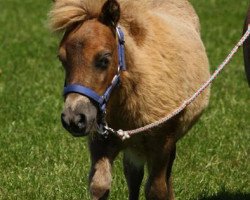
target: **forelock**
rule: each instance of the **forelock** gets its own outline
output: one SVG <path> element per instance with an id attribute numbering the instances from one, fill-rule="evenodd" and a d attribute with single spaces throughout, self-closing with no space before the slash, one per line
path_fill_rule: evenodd
<path id="1" fill-rule="evenodd" d="M 87 19 L 98 17 L 100 15 L 102 7 L 105 1 L 106 0 L 57 0 L 53 5 L 51 10 L 49 13 L 49 25 L 52 31 L 55 32 L 62 32 L 64 31 L 71 26 L 76 23 L 81 22 Z"/>

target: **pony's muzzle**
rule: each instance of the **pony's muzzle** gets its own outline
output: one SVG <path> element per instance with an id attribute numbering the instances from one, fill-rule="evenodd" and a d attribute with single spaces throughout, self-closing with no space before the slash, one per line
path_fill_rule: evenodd
<path id="1" fill-rule="evenodd" d="M 96 108 L 88 98 L 81 95 L 75 94 L 69 94 L 66 99 L 65 103 L 65 107 L 61 115 L 61 121 L 64 128 L 74 136 L 76 137 L 87 136 L 92 130 L 93 132 L 96 127 L 96 122 L 97 110 Z"/>
<path id="2" fill-rule="evenodd" d="M 73 134 L 71 135 L 78 137 L 87 135 L 86 134 L 86 116 L 83 114 L 75 114 L 71 113 L 67 110 L 61 114 L 61 121 L 64 128 L 71 133 Z"/>

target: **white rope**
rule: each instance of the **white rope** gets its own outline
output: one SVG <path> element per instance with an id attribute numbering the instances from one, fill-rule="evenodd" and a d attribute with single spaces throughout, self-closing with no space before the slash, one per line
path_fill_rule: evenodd
<path id="1" fill-rule="evenodd" d="M 105 129 L 115 134 L 123 140 L 129 139 L 131 136 L 148 130 L 156 127 L 165 123 L 172 118 L 177 115 L 182 111 L 198 97 L 213 81 L 231 60 L 238 50 L 240 46 L 244 45 L 243 44 L 249 36 L 250 34 L 250 24 L 248 25 L 248 29 L 246 32 L 242 37 L 223 62 L 219 66 L 211 76 L 208 81 L 203 84 L 195 93 L 193 93 L 195 94 L 185 101 L 176 109 L 171 113 L 165 117 L 155 122 L 139 128 L 133 130 L 129 130 L 125 131 L 121 130 L 116 131 L 111 128 L 107 126 L 106 125 Z"/>

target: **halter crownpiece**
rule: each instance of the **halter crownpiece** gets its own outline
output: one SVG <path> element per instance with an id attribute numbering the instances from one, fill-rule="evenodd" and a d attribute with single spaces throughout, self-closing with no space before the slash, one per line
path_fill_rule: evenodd
<path id="1" fill-rule="evenodd" d="M 119 62 L 118 71 L 123 70 L 121 71 L 126 71 L 125 53 L 125 37 L 123 32 L 121 28 L 118 26 L 116 29 L 116 30 L 118 37 L 119 42 L 118 45 L 118 50 Z"/>
<path id="2" fill-rule="evenodd" d="M 102 122 L 104 124 L 99 124 L 100 128 L 104 130 L 99 131 L 102 135 L 104 131 L 105 130 L 100 127 L 104 127 L 106 122 L 105 121 L 105 116 L 107 101 L 108 103 L 111 94 L 115 87 L 121 82 L 120 77 L 120 75 L 121 71 L 125 71 L 126 69 L 125 56 L 125 48 L 124 43 L 125 45 L 125 39 L 124 34 L 121 28 L 118 26 L 117 28 L 116 26 L 116 31 L 118 38 L 118 69 L 117 73 L 113 78 L 110 85 L 108 87 L 102 96 L 101 96 L 91 89 L 82 85 L 74 84 L 69 85 L 65 85 L 63 93 L 64 97 L 65 96 L 70 93 L 77 93 L 86 96 L 95 102 L 98 106 L 98 108 L 102 115 Z"/>

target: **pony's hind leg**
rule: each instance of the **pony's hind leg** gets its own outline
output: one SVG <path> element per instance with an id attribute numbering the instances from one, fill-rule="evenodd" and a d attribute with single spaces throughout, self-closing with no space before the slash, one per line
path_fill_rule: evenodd
<path id="1" fill-rule="evenodd" d="M 174 198 L 172 185 L 171 180 L 171 170 L 174 158 L 172 155 L 173 150 L 175 147 L 175 143 L 174 139 L 170 138 L 166 139 L 161 138 L 163 139 L 157 143 L 154 144 L 151 148 L 147 158 L 149 175 L 148 181 L 146 187 L 146 192 L 145 190 L 147 200 L 173 200 Z"/>
<path id="2" fill-rule="evenodd" d="M 116 157 L 120 151 L 119 142 L 115 141 L 117 140 L 111 137 L 107 139 L 103 138 L 98 138 L 90 139 L 89 144 L 91 156 L 91 164 L 92 164 L 89 177 L 89 184 L 91 196 L 93 200 L 104 200 L 108 199 L 109 194 L 111 185 L 112 177 L 111 173 L 112 167 L 113 162 Z"/>
<path id="3" fill-rule="evenodd" d="M 172 171 L 172 167 L 175 159 L 176 153 L 176 145 L 173 145 L 169 160 L 167 168 L 166 180 L 168 193 L 169 200 L 174 200 L 174 193 L 172 181 L 173 180 L 172 177 L 171 173 Z"/>
<path id="4" fill-rule="evenodd" d="M 129 157 L 129 156 L 126 152 L 124 153 L 123 162 L 124 172 L 128 186 L 129 192 L 129 200 L 137 200 L 139 199 L 140 187 L 143 179 L 144 173 L 144 163 L 134 164 Z"/>

